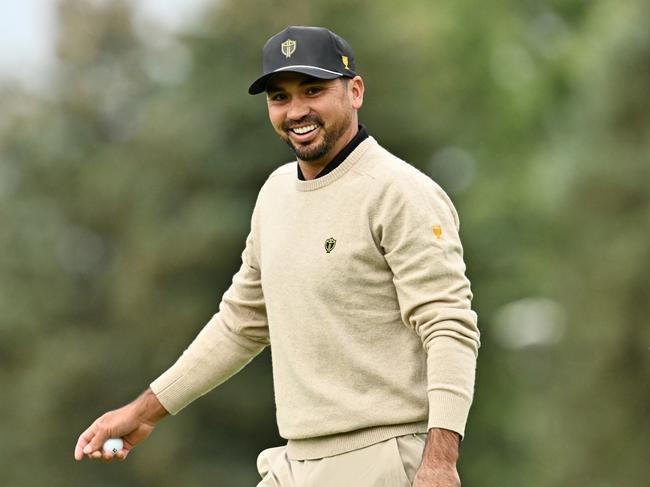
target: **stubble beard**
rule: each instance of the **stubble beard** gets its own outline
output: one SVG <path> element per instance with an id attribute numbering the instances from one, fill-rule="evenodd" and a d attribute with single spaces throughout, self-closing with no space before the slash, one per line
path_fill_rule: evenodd
<path id="1" fill-rule="evenodd" d="M 307 146 L 294 145 L 289 137 L 284 139 L 300 161 L 309 162 L 317 161 L 321 159 L 330 152 L 338 140 L 343 136 L 350 126 L 352 119 L 351 114 L 348 113 L 345 118 L 338 123 L 326 130 L 319 116 L 307 116 L 293 125 L 311 123 L 317 123 L 323 133 L 323 139 L 321 143 L 316 145 L 311 144 Z"/>

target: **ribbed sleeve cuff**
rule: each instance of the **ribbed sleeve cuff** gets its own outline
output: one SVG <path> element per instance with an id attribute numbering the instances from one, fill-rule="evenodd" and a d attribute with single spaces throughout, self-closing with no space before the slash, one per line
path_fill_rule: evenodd
<path id="1" fill-rule="evenodd" d="M 165 372 L 150 384 L 151 389 L 165 409 L 172 415 L 175 415 L 179 412 L 192 401 L 192 395 L 188 393 L 187 383 L 185 386 L 181 385 L 175 388 L 172 386 L 181 378 L 176 371 L 172 367 Z"/>
<path id="2" fill-rule="evenodd" d="M 471 403 L 471 399 L 462 396 L 453 392 L 444 390 L 432 390 L 428 392 L 429 410 L 428 428 L 442 428 L 457 432 L 463 437 Z"/>

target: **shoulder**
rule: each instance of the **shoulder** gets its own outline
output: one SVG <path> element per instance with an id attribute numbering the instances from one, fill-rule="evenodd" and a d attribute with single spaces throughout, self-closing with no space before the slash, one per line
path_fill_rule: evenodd
<path id="1" fill-rule="evenodd" d="M 282 165 L 277 168 L 269 175 L 265 184 L 272 180 L 276 178 L 287 178 L 287 177 L 291 178 L 296 176 L 296 161 L 291 161 L 293 162 L 288 162 Z"/>
<path id="2" fill-rule="evenodd" d="M 379 144 L 375 142 L 366 153 L 363 161 L 356 169 L 358 173 L 362 174 L 382 186 L 406 189 L 414 184 L 419 186 L 440 188 L 430 177 L 409 163 L 395 155 Z"/>
<path id="3" fill-rule="evenodd" d="M 392 206 L 396 211 L 405 205 L 411 207 L 419 207 L 426 211 L 433 207 L 451 212 L 453 219 L 457 221 L 456 211 L 450 198 L 446 193 L 431 177 L 409 163 L 398 157 L 377 143 L 368 152 L 362 164 L 357 168 L 357 172 L 368 178 L 369 187 L 374 188 L 374 196 L 378 199 L 377 204 L 384 206 Z"/>
<path id="4" fill-rule="evenodd" d="M 276 192 L 279 186 L 289 187 L 293 183 L 297 176 L 296 162 L 294 161 L 283 164 L 270 173 L 260 190 L 260 195 L 267 192 L 271 189 Z"/>

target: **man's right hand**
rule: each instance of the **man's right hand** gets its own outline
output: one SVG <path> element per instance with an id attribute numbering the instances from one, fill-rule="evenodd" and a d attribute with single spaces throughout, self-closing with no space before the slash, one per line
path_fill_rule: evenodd
<path id="1" fill-rule="evenodd" d="M 168 414 L 151 389 L 148 389 L 133 402 L 123 407 L 106 413 L 100 417 L 80 435 L 75 447 L 74 456 L 77 461 L 83 460 L 84 455 L 92 459 L 103 459 L 109 461 L 113 459 L 124 460 L 134 447 L 149 436 L 158 421 Z M 102 452 L 102 445 L 108 438 L 122 438 L 124 443 L 123 449 L 115 454 L 108 452 Z"/>

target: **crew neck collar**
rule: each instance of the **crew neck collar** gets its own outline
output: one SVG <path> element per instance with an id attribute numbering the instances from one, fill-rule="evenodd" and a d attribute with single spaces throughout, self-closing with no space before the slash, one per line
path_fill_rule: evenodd
<path id="1" fill-rule="evenodd" d="M 317 190 L 327 186 L 340 178 L 352 168 L 370 148 L 377 145 L 377 141 L 371 136 L 368 136 L 355 147 L 347 157 L 343 160 L 330 172 L 320 177 L 310 180 L 295 180 L 295 186 L 298 191 L 308 191 Z"/>

